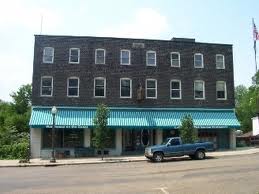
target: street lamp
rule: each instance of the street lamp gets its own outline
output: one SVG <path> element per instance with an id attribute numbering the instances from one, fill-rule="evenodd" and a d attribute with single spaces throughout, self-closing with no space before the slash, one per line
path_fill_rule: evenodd
<path id="1" fill-rule="evenodd" d="M 55 155 L 54 144 L 55 128 L 55 117 L 57 113 L 57 109 L 56 106 L 53 106 L 51 110 L 52 115 L 53 119 L 52 128 L 52 153 L 50 161 L 51 163 L 55 163 L 56 162 Z"/>

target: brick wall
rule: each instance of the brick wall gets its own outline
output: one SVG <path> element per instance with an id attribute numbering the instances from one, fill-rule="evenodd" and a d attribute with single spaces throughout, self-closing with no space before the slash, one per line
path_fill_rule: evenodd
<path id="1" fill-rule="evenodd" d="M 54 105 L 75 106 L 94 106 L 102 101 L 110 106 L 158 107 L 187 107 L 230 108 L 234 108 L 234 91 L 233 62 L 232 45 L 201 43 L 177 41 L 131 39 L 111 38 L 85 37 L 57 36 L 47 36 L 35 35 L 35 41 L 33 71 L 33 90 L 32 105 L 45 105 L 50 106 Z M 139 103 L 136 98 L 138 85 L 140 82 L 144 88 L 146 78 L 152 78 L 157 79 L 157 99 L 146 99 Z M 67 78 L 71 76 L 76 76 L 80 78 L 80 96 L 77 98 L 67 98 Z M 53 93 L 53 97 L 40 97 L 41 76 L 53 76 L 54 84 Z M 106 99 L 98 99 L 93 97 L 94 83 L 94 77 L 106 77 Z M 120 99 L 120 78 L 126 77 L 132 79 L 132 99 Z M 182 100 L 174 100 L 170 99 L 170 79 L 180 79 L 182 86 Z M 197 79 L 205 81 L 205 100 L 194 100 L 193 93 L 193 81 Z M 227 100 L 223 101 L 216 100 L 216 81 L 226 81 L 227 87 Z M 55 56 L 53 64 L 46 64 L 42 63 L 42 58 L 43 48 L 48 46 L 55 48 Z M 69 48 L 80 48 L 80 64 L 68 64 L 69 52 Z M 95 49 L 102 48 L 106 49 L 106 65 L 95 65 Z M 131 65 L 127 66 L 120 65 L 120 49 L 127 49 L 131 50 Z M 151 50 L 156 51 L 157 63 L 156 67 L 146 66 L 146 51 Z M 181 56 L 181 68 L 171 67 L 170 58 L 170 52 L 180 52 Z M 193 63 L 194 53 L 202 53 L 204 60 L 204 68 L 200 69 L 195 69 Z M 221 70 L 216 69 L 215 58 L 216 53 L 225 55 L 225 69 Z M 145 48 L 133 48 L 131 44 L 135 43 L 144 43 Z"/>

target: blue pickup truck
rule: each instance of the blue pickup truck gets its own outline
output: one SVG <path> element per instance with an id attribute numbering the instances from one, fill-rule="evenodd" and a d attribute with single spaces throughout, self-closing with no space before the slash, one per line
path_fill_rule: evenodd
<path id="1" fill-rule="evenodd" d="M 153 161 L 157 162 L 161 162 L 164 158 L 165 157 L 177 157 L 187 155 L 192 159 L 197 159 L 201 160 L 206 158 L 205 152 L 206 152 L 215 150 L 212 142 L 195 143 L 191 144 L 182 144 L 181 138 L 179 137 L 170 137 L 172 138 L 167 138 L 165 142 L 164 142 L 160 145 L 156 145 L 149 147 L 148 146 L 145 150 L 145 157 Z"/>

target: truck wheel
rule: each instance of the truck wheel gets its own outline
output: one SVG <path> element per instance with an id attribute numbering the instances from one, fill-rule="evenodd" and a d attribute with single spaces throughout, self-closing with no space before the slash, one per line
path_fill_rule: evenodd
<path id="1" fill-rule="evenodd" d="M 155 162 L 159 162 L 163 161 L 163 153 L 159 152 L 156 152 L 155 154 L 154 152 L 153 159 Z"/>
<path id="2" fill-rule="evenodd" d="M 205 154 L 204 150 L 197 150 L 195 154 L 195 158 L 199 160 L 205 159 Z"/>

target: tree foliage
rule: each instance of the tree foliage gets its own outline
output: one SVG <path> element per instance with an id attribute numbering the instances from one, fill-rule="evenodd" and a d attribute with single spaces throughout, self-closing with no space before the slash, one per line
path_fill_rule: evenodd
<path id="1" fill-rule="evenodd" d="M 198 140 L 198 133 L 197 129 L 194 128 L 193 120 L 191 116 L 190 115 L 186 115 L 182 118 L 181 123 L 181 125 L 179 129 L 181 140 L 182 138 L 183 143 L 193 143 Z"/>
<path id="2" fill-rule="evenodd" d="M 236 114 L 239 121 L 241 125 L 241 128 L 243 132 L 247 132 L 252 130 L 252 123 L 251 118 L 255 116 L 258 112 L 259 114 L 259 73 L 258 71 L 252 79 L 253 81 L 253 85 L 247 88 L 245 86 L 241 85 L 237 86 L 235 89 L 235 100 Z"/>
<path id="3" fill-rule="evenodd" d="M 96 114 L 93 121 L 94 123 L 94 135 L 93 139 L 94 147 L 101 150 L 102 159 L 103 161 L 104 149 L 109 145 L 110 141 L 110 129 L 107 127 L 108 123 L 109 114 L 109 110 L 107 106 L 103 104 L 99 104 L 96 111 Z"/>
<path id="4" fill-rule="evenodd" d="M 10 103 L 0 100 L 0 159 L 9 159 L 24 158 L 27 153 L 27 149 L 29 145 L 29 124 L 28 126 L 30 116 L 31 102 L 31 85 L 27 84 L 29 85 L 24 85 L 19 88 L 17 92 L 13 92 L 11 95 L 13 102 Z"/>

